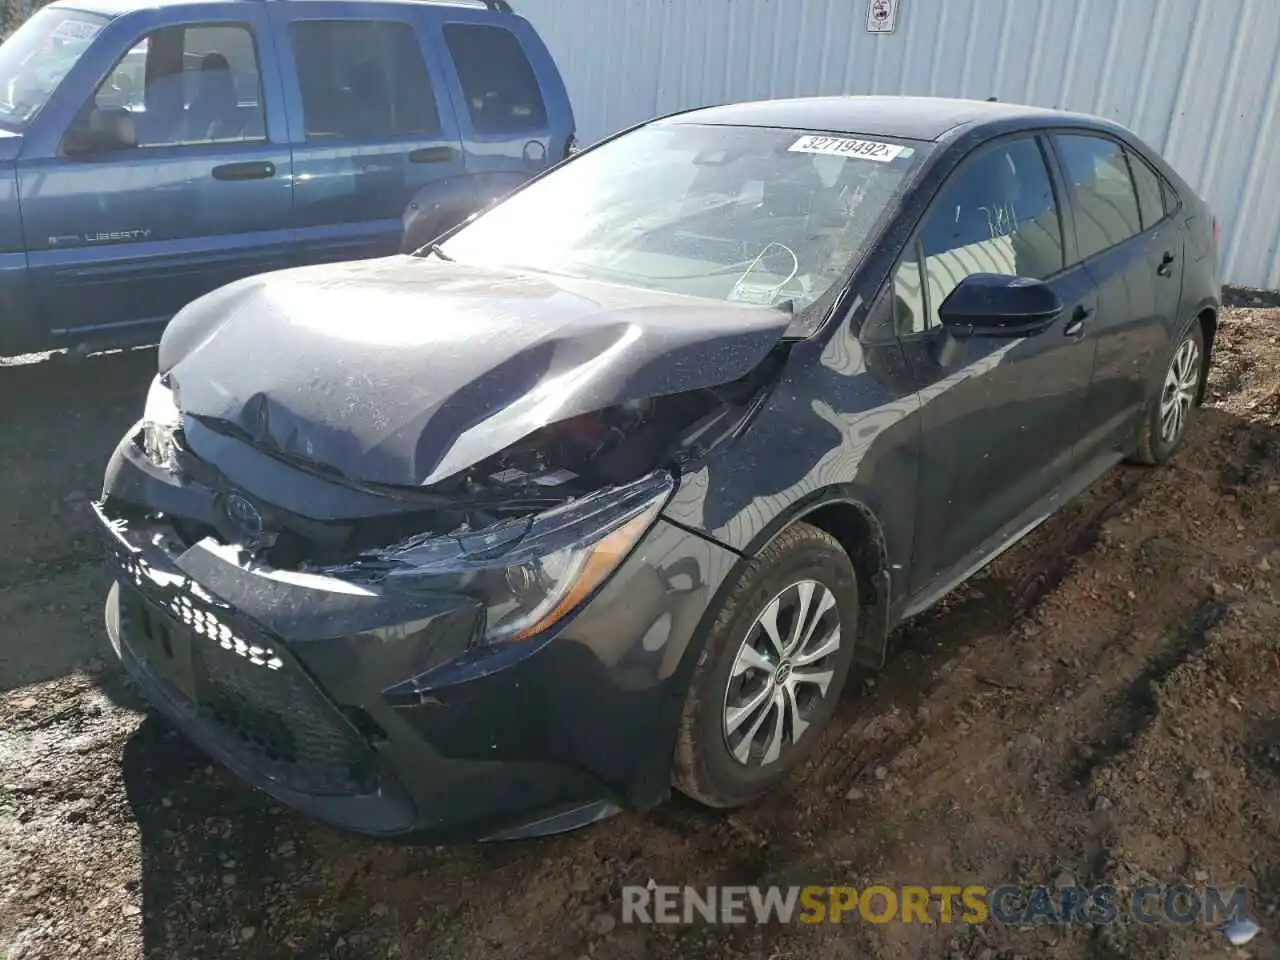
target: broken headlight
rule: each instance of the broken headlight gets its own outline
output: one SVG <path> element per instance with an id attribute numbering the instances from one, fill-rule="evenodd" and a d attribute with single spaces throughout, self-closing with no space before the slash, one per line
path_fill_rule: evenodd
<path id="1" fill-rule="evenodd" d="M 170 388 L 159 375 L 153 379 L 147 395 L 141 426 L 141 444 L 144 455 L 155 466 L 175 473 L 178 469 L 175 433 L 181 423 L 181 416 Z"/>
<path id="2" fill-rule="evenodd" d="M 479 600 L 485 607 L 483 642 L 490 644 L 522 641 L 543 633 L 581 606 L 612 574 L 652 526 L 675 486 L 670 475 L 660 471 L 628 484 L 595 493 L 534 516 L 499 523 L 481 530 L 415 537 L 329 573 L 378 584 L 385 590 L 437 590 L 466 594 Z"/>

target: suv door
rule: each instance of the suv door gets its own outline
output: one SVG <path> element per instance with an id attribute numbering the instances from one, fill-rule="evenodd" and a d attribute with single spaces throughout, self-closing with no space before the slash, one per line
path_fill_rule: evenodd
<path id="1" fill-rule="evenodd" d="M 288 263 L 290 252 L 291 163 L 264 5 L 191 5 L 151 9 L 112 22 L 97 41 L 106 47 L 100 63 L 83 63 L 85 82 L 67 126 L 35 139 L 17 167 L 32 289 L 45 327 L 59 338 L 83 341 L 110 328 L 116 341 L 127 339 L 118 328 L 161 323 L 194 298 L 232 280 Z"/>
<path id="2" fill-rule="evenodd" d="M 310 263 L 384 256 L 399 251 L 404 208 L 424 183 L 462 173 L 463 159 L 458 130 L 438 61 L 429 55 L 414 5 L 343 4 L 330 2 L 292 2 L 268 5 L 277 28 L 294 151 L 294 217 L 302 261 Z"/>
<path id="3" fill-rule="evenodd" d="M 1100 135 L 1062 133 L 1052 137 L 1074 204 L 1078 254 L 1098 288 L 1099 304 L 1093 332 L 1097 347 L 1092 386 L 1085 411 L 1081 442 L 1084 457 L 1111 451 L 1125 454 L 1131 451 L 1152 390 L 1151 376 L 1161 374 L 1176 335 L 1185 241 L 1174 219 L 1166 215 L 1160 176 L 1133 152 L 1115 140 Z"/>
<path id="4" fill-rule="evenodd" d="M 965 159 L 941 187 L 893 278 L 899 338 L 920 389 L 922 434 L 916 546 L 912 566 L 912 590 L 944 589 L 1049 511 L 1052 498 L 1073 473 L 1075 442 L 1093 365 L 1093 345 L 1086 321 L 1096 305 L 1094 285 L 1084 268 L 1065 268 L 1062 206 L 1047 165 L 1043 142 L 1031 134 L 985 144 Z M 957 339 L 938 323 L 938 308 L 960 281 L 974 272 L 1015 275 L 1048 281 L 1066 307 L 1051 327 L 1033 337 Z"/>

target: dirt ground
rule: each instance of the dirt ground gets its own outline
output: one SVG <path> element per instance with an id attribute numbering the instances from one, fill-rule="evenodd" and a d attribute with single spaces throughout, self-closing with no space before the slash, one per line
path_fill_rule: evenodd
<path id="1" fill-rule="evenodd" d="M 106 582 L 87 508 L 111 445 L 140 410 L 155 356 L 148 352 L 0 369 L 0 952 L 11 958 L 413 957 L 722 958 L 1119 958 L 1280 957 L 1280 309 L 1232 309 L 1223 320 L 1209 394 L 1187 449 L 1164 471 L 1120 468 L 948 602 L 898 633 L 896 658 L 887 672 L 853 683 L 819 756 L 784 791 L 732 816 L 678 802 L 647 816 L 626 815 L 573 835 L 517 845 L 403 849 L 352 839 L 306 822 L 224 775 L 139 704 L 107 660 L 100 611 Z M 652 881 L 673 884 L 1113 883 L 1123 891 L 1145 883 L 1243 885 L 1262 932 L 1245 950 L 1233 949 L 1213 927 L 872 925 L 855 917 L 840 926 L 639 926 L 619 924 L 621 886 Z"/>

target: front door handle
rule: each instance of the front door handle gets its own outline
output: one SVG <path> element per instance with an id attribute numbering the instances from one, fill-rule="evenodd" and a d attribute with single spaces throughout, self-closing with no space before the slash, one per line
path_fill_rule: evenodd
<path id="1" fill-rule="evenodd" d="M 1085 332 L 1086 322 L 1094 312 L 1093 308 L 1089 308 L 1079 305 L 1074 311 L 1070 320 L 1065 326 L 1063 332 L 1065 337 L 1076 339 L 1082 337 Z"/>
<path id="2" fill-rule="evenodd" d="M 1175 257 L 1171 251 L 1165 251 L 1162 257 L 1160 264 L 1157 268 L 1158 275 L 1169 278 L 1172 274 L 1172 264 L 1174 263 Z"/>
<path id="3" fill-rule="evenodd" d="M 214 167 L 212 173 L 215 179 L 223 181 L 238 181 L 270 178 L 274 176 L 276 171 L 275 165 L 270 162 L 241 162 L 221 165 Z"/>
<path id="4" fill-rule="evenodd" d="M 411 163 L 443 163 L 452 160 L 456 154 L 452 147 L 444 147 L 431 147 L 416 149 L 408 153 L 408 158 Z"/>

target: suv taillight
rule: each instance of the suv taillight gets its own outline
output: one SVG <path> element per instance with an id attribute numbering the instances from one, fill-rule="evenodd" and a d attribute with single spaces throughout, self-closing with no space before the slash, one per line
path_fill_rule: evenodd
<path id="1" fill-rule="evenodd" d="M 1212 223 L 1213 235 L 1215 243 L 1220 243 L 1221 233 L 1221 226 L 1216 216 L 1212 216 Z"/>

